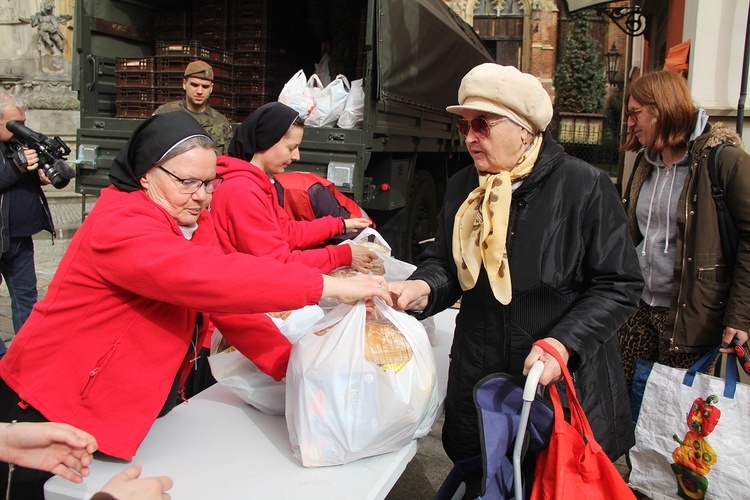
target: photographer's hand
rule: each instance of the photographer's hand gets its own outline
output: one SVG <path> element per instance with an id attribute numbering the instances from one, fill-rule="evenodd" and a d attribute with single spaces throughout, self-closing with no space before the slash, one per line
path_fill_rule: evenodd
<path id="1" fill-rule="evenodd" d="M 33 149 L 23 148 L 23 154 L 25 158 L 25 165 L 22 166 L 18 165 L 16 166 L 22 171 L 31 171 L 39 168 L 39 162 L 38 153 Z"/>
<path id="2" fill-rule="evenodd" d="M 50 180 L 47 176 L 44 170 L 40 168 L 36 170 L 38 171 L 40 180 L 43 185 L 47 185 L 52 184 Z"/>

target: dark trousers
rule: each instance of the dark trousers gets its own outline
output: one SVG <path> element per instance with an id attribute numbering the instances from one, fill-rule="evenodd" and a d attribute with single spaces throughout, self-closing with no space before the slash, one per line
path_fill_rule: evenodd
<path id="1" fill-rule="evenodd" d="M 0 255 L 0 273 L 4 279 L 10 295 L 12 317 L 15 333 L 19 330 L 30 314 L 32 309 L 38 298 L 37 287 L 37 279 L 35 270 L 33 238 L 29 237 L 10 238 L 10 248 Z"/>
<path id="2" fill-rule="evenodd" d="M 15 466 L 11 481 L 10 498 L 16 500 L 44 500 L 43 487 L 45 482 L 52 477 L 51 473 L 23 467 Z M 18 422 L 48 422 L 41 413 L 21 401 L 17 394 L 0 378 L 0 422 L 10 422 L 14 420 Z M 4 495 L 7 489 L 8 475 L 8 464 L 0 461 L 0 495 Z"/>

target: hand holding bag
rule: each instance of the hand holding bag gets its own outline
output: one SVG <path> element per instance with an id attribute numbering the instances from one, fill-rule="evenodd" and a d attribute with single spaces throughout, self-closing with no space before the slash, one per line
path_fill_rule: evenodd
<path id="1" fill-rule="evenodd" d="M 591 428 L 577 397 L 571 376 L 559 353 L 545 341 L 541 340 L 534 343 L 555 358 L 560 365 L 566 389 L 566 396 L 570 411 L 570 422 L 566 421 L 557 387 L 553 384 L 548 386 L 550 399 L 553 406 L 555 418 L 549 447 L 539 453 L 535 471 L 531 495 L 531 500 L 594 499 L 598 500 L 606 498 L 621 499 L 635 498 L 631 490 L 595 439 Z"/>
<path id="2" fill-rule="evenodd" d="M 294 456 L 306 467 L 337 465 L 399 449 L 414 439 L 427 435 L 436 419 L 439 403 L 436 368 L 433 352 L 424 329 L 415 318 L 388 306 L 380 298 L 375 298 L 374 320 L 382 325 L 386 322 L 398 331 L 395 336 L 378 329 L 371 336 L 367 334 L 365 301 L 361 301 L 355 305 L 341 304 L 325 316 L 293 345 L 287 372 L 286 421 Z"/>

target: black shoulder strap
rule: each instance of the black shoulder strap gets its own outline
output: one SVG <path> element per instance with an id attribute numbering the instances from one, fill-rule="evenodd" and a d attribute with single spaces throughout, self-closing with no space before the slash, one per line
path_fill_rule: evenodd
<path id="1" fill-rule="evenodd" d="M 734 267 L 736 260 L 736 255 L 739 239 L 736 227 L 726 206 L 723 190 L 717 167 L 717 160 L 719 153 L 729 144 L 723 143 L 711 149 L 708 160 L 708 172 L 711 184 L 712 194 L 716 205 L 718 225 L 727 275 L 730 278 L 733 274 Z"/>

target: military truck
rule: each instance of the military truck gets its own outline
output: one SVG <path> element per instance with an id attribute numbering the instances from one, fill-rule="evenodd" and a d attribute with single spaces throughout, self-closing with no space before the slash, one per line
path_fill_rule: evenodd
<path id="1" fill-rule="evenodd" d="M 364 125 L 357 129 L 305 127 L 300 160 L 289 169 L 311 171 L 327 177 L 365 209 L 401 260 L 417 262 L 425 241 L 434 235 L 437 214 L 448 175 L 470 162 L 455 125 L 456 117 L 445 112 L 445 107 L 456 102 L 460 80 L 471 67 L 493 59 L 475 32 L 440 0 L 342 0 L 361 3 L 362 15 L 356 45 L 356 69 L 350 80 L 362 78 L 365 95 Z M 75 19 L 74 90 L 78 90 L 81 107 L 80 128 L 77 132 L 77 164 L 76 191 L 88 197 L 109 184 L 107 170 L 120 148 L 142 118 L 116 118 L 117 83 L 115 67 L 117 58 L 138 58 L 154 55 L 155 42 L 166 36 L 192 36 L 186 30 L 168 35 L 162 21 L 192 2 L 124 0 L 76 0 Z M 311 76 L 321 55 L 321 41 L 311 34 L 311 18 L 322 13 L 310 7 L 311 0 L 249 0 L 262 2 L 264 21 L 257 25 L 257 34 L 264 38 L 252 41 L 268 53 L 266 58 L 250 68 L 267 69 L 278 86 L 257 94 L 257 104 L 276 99 L 281 85 L 300 68 Z M 224 3 L 201 0 L 189 14 L 195 19 L 207 19 L 219 10 L 229 10 L 230 25 L 225 38 L 216 38 L 216 44 L 232 47 L 232 38 L 247 35 L 247 30 L 231 31 L 242 16 L 231 12 L 244 6 L 248 0 L 230 0 Z M 243 76 L 235 82 L 238 86 L 254 83 Z"/>

